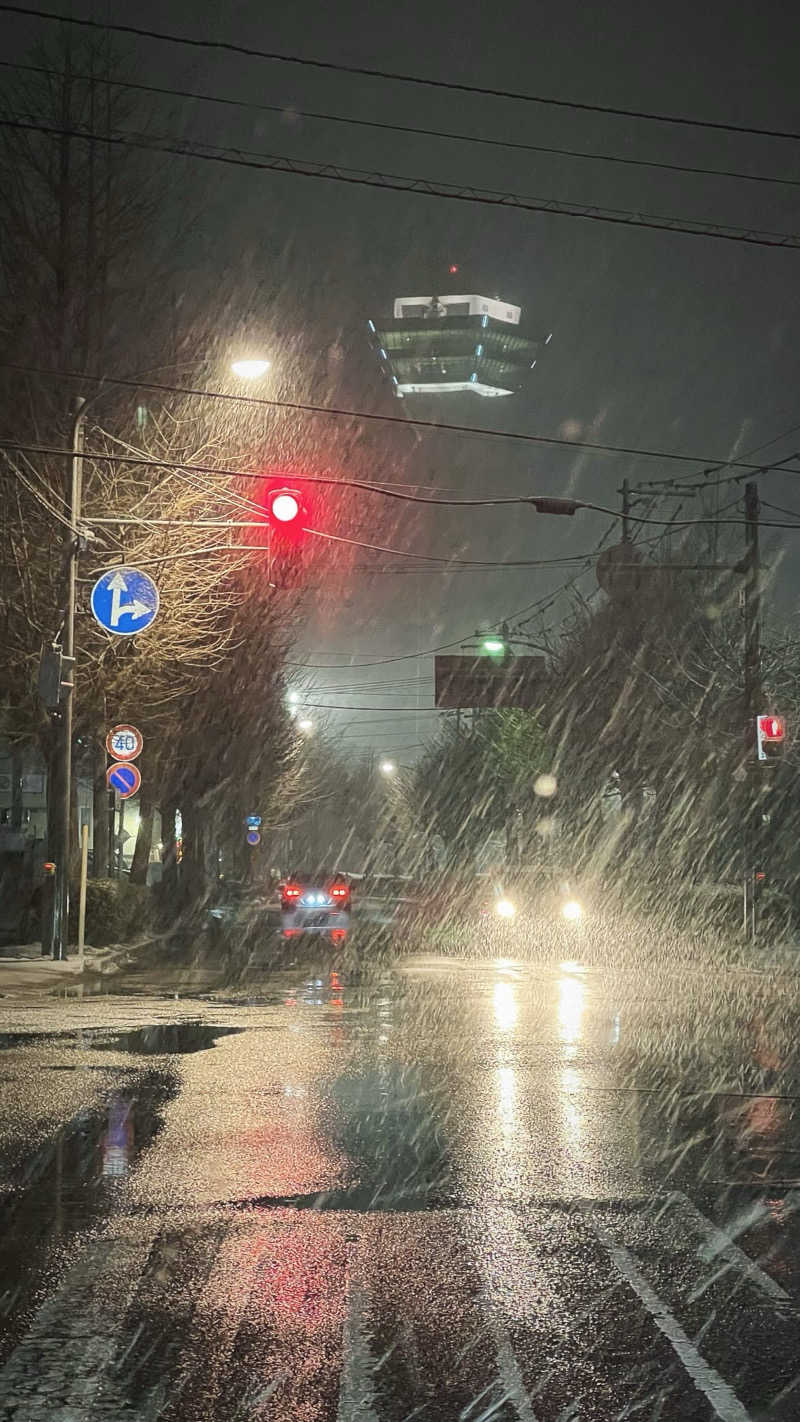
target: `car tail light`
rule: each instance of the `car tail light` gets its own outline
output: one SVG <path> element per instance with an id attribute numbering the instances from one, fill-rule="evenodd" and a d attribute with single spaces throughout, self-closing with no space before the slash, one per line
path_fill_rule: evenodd
<path id="1" fill-rule="evenodd" d="M 289 884 L 284 886 L 282 893 L 282 897 L 287 900 L 299 899 L 301 895 L 302 891 L 301 887 L 295 884 Z"/>
<path id="2" fill-rule="evenodd" d="M 349 888 L 345 885 L 334 885 L 331 890 L 332 897 L 339 899 L 343 899 L 349 897 Z"/>
<path id="3" fill-rule="evenodd" d="M 339 929 L 332 929 L 330 935 L 332 943 L 343 943 L 347 937 L 347 930 L 341 928 Z M 341 985 L 332 983 L 330 984 L 334 989 Z"/>

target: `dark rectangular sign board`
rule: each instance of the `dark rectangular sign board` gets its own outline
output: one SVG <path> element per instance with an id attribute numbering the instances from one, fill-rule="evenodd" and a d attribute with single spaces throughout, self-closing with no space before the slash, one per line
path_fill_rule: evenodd
<path id="1" fill-rule="evenodd" d="M 529 656 L 515 657 L 506 662 L 496 661 L 486 655 L 435 656 L 435 704 L 438 709 L 509 708 L 534 710 L 541 705 L 545 670 L 545 658 Z"/>

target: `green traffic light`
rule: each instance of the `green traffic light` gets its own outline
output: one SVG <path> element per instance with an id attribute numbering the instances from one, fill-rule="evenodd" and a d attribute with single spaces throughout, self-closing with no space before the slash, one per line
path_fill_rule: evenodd
<path id="1" fill-rule="evenodd" d="M 492 655 L 504 654 L 506 650 L 506 643 L 501 639 L 494 637 L 488 637 L 484 639 L 482 644 L 485 651 Z"/>

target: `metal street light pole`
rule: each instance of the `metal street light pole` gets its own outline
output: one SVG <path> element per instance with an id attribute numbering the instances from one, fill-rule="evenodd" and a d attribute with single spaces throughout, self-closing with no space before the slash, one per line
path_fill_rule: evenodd
<path id="1" fill-rule="evenodd" d="M 746 484 L 744 501 L 746 550 L 743 562 L 744 582 L 744 681 L 746 768 L 746 782 L 749 792 L 745 809 L 743 844 L 743 926 L 746 936 L 755 939 L 757 930 L 754 888 L 761 788 L 755 756 L 756 718 L 762 708 L 760 627 L 761 613 L 759 530 L 760 503 L 757 483 L 753 481 Z"/>
<path id="2" fill-rule="evenodd" d="M 60 711 L 58 758 L 60 778 L 59 812 L 56 825 L 57 840 L 53 854 L 56 867 L 56 890 L 54 898 L 54 921 L 52 939 L 52 957 L 59 960 L 67 958 L 69 909 L 69 874 L 71 843 L 72 760 L 73 716 L 75 671 L 74 651 L 75 641 L 75 606 L 79 537 L 78 522 L 81 510 L 84 438 L 84 398 L 77 397 L 74 405 L 69 476 L 68 527 L 65 540 L 65 605 L 62 644 L 66 672 Z"/>
<path id="3" fill-rule="evenodd" d="M 67 676 L 63 683 L 55 760 L 60 772 L 60 789 L 55 827 L 55 842 L 50 852 L 56 866 L 56 879 L 51 927 L 52 957 L 59 960 L 68 957 L 69 875 L 71 845 L 72 753 L 75 665 L 74 657 L 77 568 L 80 545 L 79 521 L 81 512 L 85 416 L 87 400 L 79 395 L 74 401 L 69 474 L 67 511 L 69 523 L 64 544 L 65 562 L 64 614 L 62 638 L 62 653 Z M 232 370 L 242 379 L 252 380 L 262 377 L 271 365 L 265 358 L 233 363 Z M 102 384 L 89 398 L 93 399 L 102 392 Z"/>

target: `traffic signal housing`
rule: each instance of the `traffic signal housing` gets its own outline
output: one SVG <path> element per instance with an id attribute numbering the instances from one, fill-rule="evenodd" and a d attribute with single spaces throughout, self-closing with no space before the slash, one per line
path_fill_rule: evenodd
<path id="1" fill-rule="evenodd" d="M 783 755 L 786 736 L 786 727 L 784 719 L 780 716 L 769 714 L 756 717 L 756 733 L 757 755 L 759 761 L 766 761 L 779 759 Z"/>
<path id="2" fill-rule="evenodd" d="M 286 486 L 275 486 L 267 492 L 265 504 L 270 533 L 270 579 L 279 588 L 295 587 L 300 581 L 302 572 L 303 548 L 308 512 L 301 494 L 297 489 Z"/>

